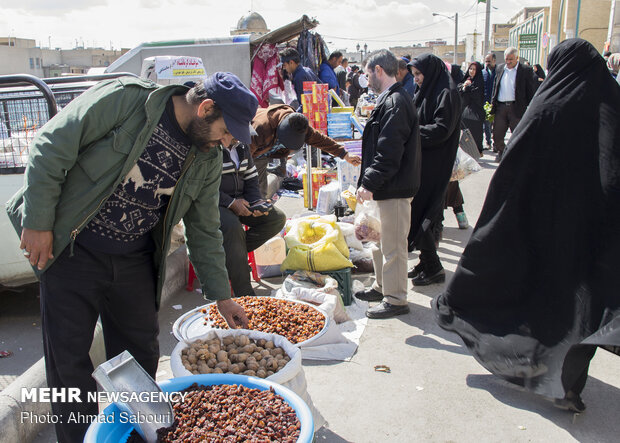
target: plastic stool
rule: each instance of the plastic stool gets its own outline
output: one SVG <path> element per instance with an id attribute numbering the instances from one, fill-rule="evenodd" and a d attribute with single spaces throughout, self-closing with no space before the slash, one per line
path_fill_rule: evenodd
<path id="1" fill-rule="evenodd" d="M 254 252 L 252 251 L 248 253 L 248 262 L 251 268 L 252 277 L 257 284 L 261 281 L 258 275 L 257 269 L 255 261 Z M 186 291 L 190 292 L 193 291 L 193 286 L 194 282 L 197 277 L 195 271 L 191 262 L 189 264 L 188 277 L 188 281 L 186 287 Z M 232 294 L 232 288 L 231 291 Z"/>

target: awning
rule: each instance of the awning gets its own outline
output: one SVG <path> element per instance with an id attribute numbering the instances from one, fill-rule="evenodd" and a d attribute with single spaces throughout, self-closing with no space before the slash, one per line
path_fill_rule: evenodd
<path id="1" fill-rule="evenodd" d="M 266 43 L 271 44 L 276 44 L 283 43 L 296 37 L 304 30 L 313 29 L 320 23 L 315 19 L 311 19 L 307 15 L 303 15 L 300 19 L 263 35 L 251 39 L 250 44 L 254 46 L 259 46 Z"/>

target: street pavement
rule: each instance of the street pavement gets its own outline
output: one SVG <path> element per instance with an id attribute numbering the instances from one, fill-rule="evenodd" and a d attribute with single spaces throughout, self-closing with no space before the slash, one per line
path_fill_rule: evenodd
<path id="1" fill-rule="evenodd" d="M 411 310 L 409 314 L 386 320 L 369 320 L 356 353 L 349 362 L 327 362 L 305 361 L 303 365 L 310 394 L 315 405 L 329 423 L 316 434 L 319 442 L 617 442 L 620 434 L 619 408 L 620 402 L 620 360 L 610 353 L 599 349 L 592 362 L 589 379 L 582 396 L 589 409 L 580 415 L 555 409 L 551 402 L 507 383 L 491 375 L 474 360 L 457 336 L 443 331 L 435 324 L 429 304 L 430 300 L 444 289 L 444 283 L 421 288 L 409 287 L 408 300 Z M 160 315 L 160 343 L 161 353 L 158 380 L 170 378 L 169 357 L 176 341 L 171 334 L 172 324 L 181 314 L 204 303 L 200 294 L 181 289 L 163 303 Z M 465 200 L 465 208 L 470 224 L 474 225 L 480 212 L 489 182 L 496 167 L 495 154 L 487 154 L 481 159 L 482 171 L 461 181 L 461 187 Z M 459 230 L 453 213 L 449 208 L 445 212 L 444 233 L 438 252 L 450 280 L 472 230 Z M 277 203 L 289 216 L 304 211 L 302 199 L 283 198 Z M 281 284 L 282 278 L 262 279 L 260 284 L 253 283 L 258 295 L 267 295 Z M 33 440 L 46 443 L 54 441 L 50 428 Z M 353 275 L 367 285 L 372 281 L 371 275 Z M 387 365 L 391 373 L 374 371 L 375 365 Z M 417 263 L 417 253 L 411 253 L 410 265 Z"/>

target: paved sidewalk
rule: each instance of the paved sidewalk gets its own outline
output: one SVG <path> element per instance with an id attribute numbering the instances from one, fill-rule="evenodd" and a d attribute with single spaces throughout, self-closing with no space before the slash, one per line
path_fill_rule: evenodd
<path id="1" fill-rule="evenodd" d="M 620 359 L 600 349 L 591 364 L 590 377 L 582 396 L 589 409 L 581 415 L 557 410 L 549 401 L 519 389 L 489 374 L 470 355 L 457 336 L 445 332 L 435 325 L 429 305 L 431 298 L 441 292 L 444 284 L 409 290 L 410 314 L 387 320 L 370 320 L 362 337 L 358 351 L 350 362 L 322 362 L 304 361 L 309 394 L 329 424 L 316 435 L 319 442 L 566 442 L 574 441 L 599 442 L 616 442 L 620 433 L 618 406 L 620 402 Z M 160 334 L 161 354 L 158 379 L 170 378 L 169 355 L 176 342 L 170 333 L 173 321 L 183 313 L 203 303 L 201 295 L 180 290 L 165 302 L 160 313 Z M 460 183 L 465 199 L 465 210 L 471 224 L 475 224 L 485 196 L 489 181 L 496 167 L 495 154 L 487 153 L 481 161 L 484 170 Z M 459 230 L 452 212 L 449 208 L 445 213 L 444 238 L 440 245 L 439 253 L 449 281 L 472 230 Z M 302 211 L 303 200 L 287 198 L 278 203 L 289 215 Z M 282 279 L 269 279 L 254 287 L 259 295 L 267 295 L 281 283 Z M 374 365 L 388 365 L 392 373 L 374 372 Z M 49 431 L 34 441 L 47 443 L 53 441 Z M 417 252 L 410 255 L 410 264 L 417 262 Z M 353 277 L 370 282 L 370 276 Z M 172 305 L 182 305 L 182 309 L 176 310 Z"/>

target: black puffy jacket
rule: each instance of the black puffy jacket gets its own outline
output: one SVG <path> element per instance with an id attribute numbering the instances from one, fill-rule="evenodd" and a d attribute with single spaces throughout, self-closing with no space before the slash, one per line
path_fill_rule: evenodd
<path id="1" fill-rule="evenodd" d="M 381 95 L 377 104 L 366 124 L 363 134 L 361 175 L 358 184 L 372 192 L 374 200 L 384 200 L 396 198 L 409 198 L 415 195 L 420 185 L 421 147 L 418 115 L 410 95 L 397 82 L 390 87 L 385 94 Z"/>

